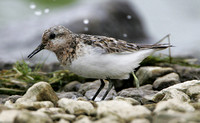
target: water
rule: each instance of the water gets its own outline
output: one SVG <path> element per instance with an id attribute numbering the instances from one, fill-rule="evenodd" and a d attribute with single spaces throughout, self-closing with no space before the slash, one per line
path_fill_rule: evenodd
<path id="1" fill-rule="evenodd" d="M 92 22 L 86 17 L 92 16 L 96 16 L 96 13 L 92 13 L 95 6 L 94 6 L 97 1 L 89 0 L 85 1 L 81 1 L 71 6 L 67 6 L 57 9 L 53 9 L 50 7 L 41 7 L 35 3 L 29 2 L 25 2 L 21 0 L 18 1 L 14 0 L 7 0 L 5 1 L 0 1 L 0 43 L 1 41 L 0 50 L 0 61 L 10 61 L 14 62 L 20 59 L 25 59 L 27 55 L 39 45 L 43 31 L 51 26 L 59 24 L 69 24 L 74 21 L 78 19 L 83 18 L 82 22 L 80 22 L 84 24 L 83 30 L 87 31 L 90 29 L 86 26 Z M 154 43 L 166 35 L 170 33 L 171 35 L 171 42 L 175 47 L 171 49 L 174 56 L 181 55 L 191 55 L 200 58 L 200 47 L 199 49 L 200 41 L 200 28 L 200 0 L 167 0 L 169 1 L 154 0 L 149 1 L 143 0 L 130 0 L 134 7 L 141 17 L 144 25 L 145 25 L 147 33 L 151 36 L 152 42 L 150 43 Z M 34 62 L 40 59 L 44 59 L 48 58 L 47 62 L 48 61 L 57 61 L 54 54 L 47 51 L 43 51 L 37 55 L 37 58 L 33 58 Z M 127 19 L 132 19 L 131 15 L 127 15 Z M 125 37 L 129 36 L 125 33 L 121 35 Z M 104 16 L 99 13 L 98 14 L 99 18 Z M 96 6 L 103 1 L 100 0 Z M 33 35 L 36 38 L 32 39 Z M 80 6 L 77 8 L 73 7 Z M 74 13 L 70 12 L 73 10 Z"/>
<path id="2" fill-rule="evenodd" d="M 200 58 L 200 47 L 199 49 L 200 41 L 200 8 L 200 1 L 198 0 L 166 0 L 168 1 L 154 0 L 149 1 L 143 0 L 135 0 L 131 2 L 135 5 L 135 6 L 140 14 L 146 27 L 146 29 L 149 34 L 153 39 L 157 40 L 161 38 L 163 35 L 163 37 L 168 34 L 171 34 L 171 43 L 175 46 L 172 50 L 172 54 L 176 56 L 177 55 L 183 56 L 184 55 L 191 55 Z"/>

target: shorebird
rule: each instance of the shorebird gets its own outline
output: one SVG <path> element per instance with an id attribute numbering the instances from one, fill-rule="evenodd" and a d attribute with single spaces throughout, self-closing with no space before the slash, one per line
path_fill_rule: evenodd
<path id="1" fill-rule="evenodd" d="M 103 88 L 105 84 L 103 79 L 108 79 L 109 83 L 108 89 L 102 98 L 103 101 L 113 86 L 113 81 L 110 79 L 129 79 L 130 73 L 134 71 L 134 69 L 138 67 L 141 61 L 143 61 L 146 57 L 150 55 L 156 51 L 164 49 L 171 47 L 171 45 L 163 44 L 158 44 L 148 45 L 129 43 L 123 40 L 117 39 L 111 37 L 92 35 L 80 34 L 76 34 L 72 32 L 68 29 L 63 26 L 53 26 L 45 31 L 42 37 L 42 41 L 40 45 L 28 56 L 29 59 L 42 50 L 45 49 L 49 50 L 55 53 L 59 61 L 65 68 L 74 73 L 83 77 L 87 78 L 91 78 L 100 79 L 101 83 L 99 88 L 91 100 L 95 100 L 96 97 Z"/>

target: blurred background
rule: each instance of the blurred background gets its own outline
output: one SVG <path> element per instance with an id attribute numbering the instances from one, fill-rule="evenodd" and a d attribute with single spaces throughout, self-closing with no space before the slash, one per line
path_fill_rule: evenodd
<path id="1" fill-rule="evenodd" d="M 156 0 L 85 0 L 0 0 L 0 62 L 14 62 L 18 60 L 26 59 L 27 55 L 33 51 L 40 43 L 43 32 L 50 27 L 56 25 L 63 25 L 76 33 L 82 33 L 108 36 L 136 43 L 144 43 L 148 44 L 155 43 L 168 34 L 171 34 L 171 43 L 175 46 L 172 50 L 172 56 L 190 56 L 200 58 L 200 14 L 200 0 L 168 0 L 166 1 Z M 43 51 L 34 57 L 31 62 L 40 62 L 45 60 L 48 64 L 57 60 L 54 54 L 48 51 Z M 162 43 L 168 43 L 167 40 Z M 162 52 L 167 54 L 167 51 Z"/>

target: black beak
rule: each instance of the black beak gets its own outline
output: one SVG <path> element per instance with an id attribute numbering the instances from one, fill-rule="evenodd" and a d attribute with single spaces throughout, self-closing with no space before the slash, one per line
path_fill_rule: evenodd
<path id="1" fill-rule="evenodd" d="M 28 56 L 29 59 L 33 57 L 33 56 L 39 52 L 44 49 L 44 45 L 42 44 L 41 44 L 29 55 Z"/>

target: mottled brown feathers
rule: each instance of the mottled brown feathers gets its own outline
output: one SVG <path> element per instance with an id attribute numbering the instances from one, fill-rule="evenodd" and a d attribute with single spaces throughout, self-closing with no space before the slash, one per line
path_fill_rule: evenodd
<path id="1" fill-rule="evenodd" d="M 79 36 L 81 41 L 85 43 L 86 44 L 96 47 L 101 47 L 99 48 L 105 49 L 106 53 L 113 53 L 128 52 L 132 52 L 137 51 L 141 49 L 163 49 L 171 46 L 167 45 L 159 44 L 151 45 L 147 45 L 139 44 L 129 43 L 125 41 L 109 37 L 103 36 L 88 35 L 84 34 L 80 34 Z"/>

